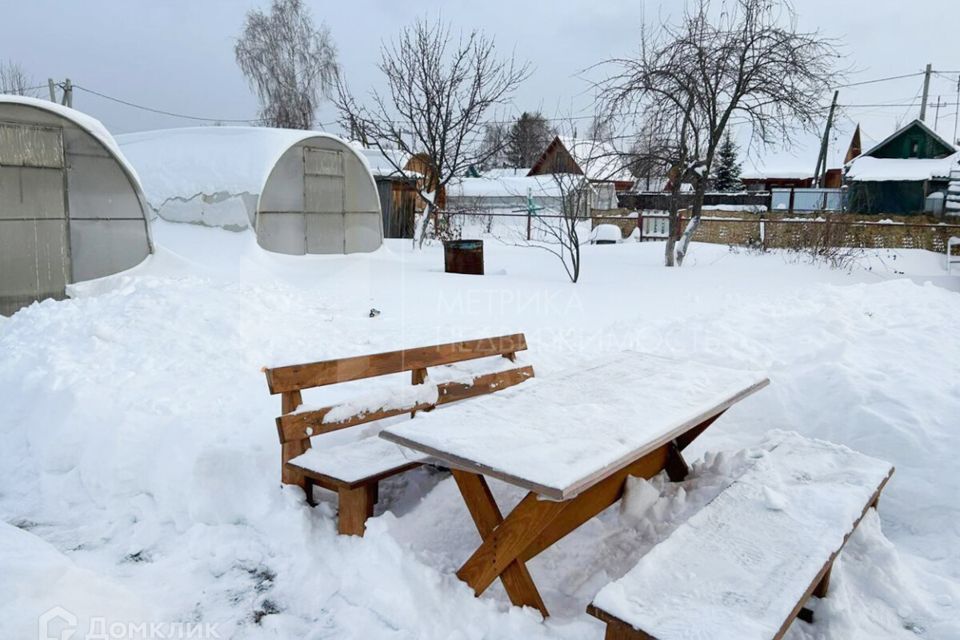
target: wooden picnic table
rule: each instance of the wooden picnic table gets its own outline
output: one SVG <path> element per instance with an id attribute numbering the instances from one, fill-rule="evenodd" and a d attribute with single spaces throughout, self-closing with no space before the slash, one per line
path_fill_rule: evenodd
<path id="1" fill-rule="evenodd" d="M 548 612 L 524 564 L 620 499 L 627 476 L 652 477 L 665 469 L 674 481 L 682 480 L 689 470 L 680 452 L 732 405 L 770 383 L 759 374 L 629 351 L 577 370 L 546 378 L 536 378 L 493 395 L 433 412 L 420 413 L 412 420 L 385 428 L 379 436 L 433 457 L 450 468 L 483 541 L 456 574 L 469 584 L 478 596 L 499 576 L 513 605 L 537 607 L 546 617 Z M 484 476 L 497 478 L 525 489 L 529 492 L 504 519 Z"/>

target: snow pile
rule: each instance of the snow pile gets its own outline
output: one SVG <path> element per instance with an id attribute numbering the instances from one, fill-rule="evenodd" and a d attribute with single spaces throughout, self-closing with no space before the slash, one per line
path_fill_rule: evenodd
<path id="1" fill-rule="evenodd" d="M 77 299 L 36 303 L 0 323 L 0 521 L 0 638 L 36 637 L 37 617 L 52 606 L 63 606 L 84 622 L 101 615 L 117 622 L 216 623 L 221 637 L 452 638 L 601 638 L 602 626 L 583 612 L 594 596 L 742 474 L 753 449 L 770 429 L 782 428 L 849 446 L 898 467 L 880 505 L 880 517 L 866 520 L 848 544 L 813 628 L 797 623 L 788 639 L 960 638 L 960 504 L 957 361 L 960 296 L 946 288 L 914 282 L 937 278 L 949 287 L 941 256 L 914 251 L 872 253 L 870 268 L 848 274 L 787 262 L 779 255 L 730 254 L 724 247 L 696 244 L 682 269 L 664 270 L 659 242 L 584 248 L 581 281 L 571 286 L 554 255 L 493 242 L 485 243 L 486 278 L 444 275 L 439 245 L 414 253 L 404 241 L 364 256 L 285 256 L 264 253 L 249 235 L 161 222 L 155 228 L 159 252 L 131 273 L 73 289 Z M 297 489 L 279 489 L 278 398 L 268 394 L 261 366 L 370 353 L 524 330 L 531 350 L 523 354 L 541 380 L 628 348 L 770 374 L 771 386 L 733 407 L 688 450 L 694 473 L 682 484 L 660 477 L 633 483 L 622 511 L 611 508 L 528 564 L 553 617 L 543 623 L 535 612 L 512 608 L 498 584 L 478 599 L 453 575 L 480 541 L 451 477 L 425 468 L 387 482 L 364 539 L 337 537 L 332 504 L 308 508 Z M 523 495 L 521 491 L 494 481 L 492 488 L 505 512 Z M 346 397 L 339 389 L 304 393 L 306 403 L 326 406 Z M 384 387 L 410 381 L 405 376 L 375 381 Z"/>
<path id="2" fill-rule="evenodd" d="M 600 224 L 593 228 L 589 237 L 590 244 L 605 243 L 609 244 L 614 243 L 618 243 L 622 241 L 622 231 L 619 226 L 612 224 Z"/>

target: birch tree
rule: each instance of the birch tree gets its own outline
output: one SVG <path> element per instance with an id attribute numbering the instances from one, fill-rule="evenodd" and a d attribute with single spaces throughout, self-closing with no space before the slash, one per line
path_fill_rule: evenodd
<path id="1" fill-rule="evenodd" d="M 267 126 L 296 129 L 310 129 L 314 127 L 316 110 L 322 100 L 330 96 L 336 74 L 336 50 L 326 25 L 315 26 L 309 11 L 302 0 L 273 0 L 269 14 L 255 9 L 247 13 L 244 31 L 234 47 L 236 60 L 251 87 L 257 94 L 261 103 L 260 117 Z"/>

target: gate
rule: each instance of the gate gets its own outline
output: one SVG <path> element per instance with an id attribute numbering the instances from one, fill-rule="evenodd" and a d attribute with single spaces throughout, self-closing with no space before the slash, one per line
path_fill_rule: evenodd
<path id="1" fill-rule="evenodd" d="M 346 248 L 344 166 L 341 152 L 304 146 L 304 213 L 306 220 L 306 253 L 344 253 Z"/>

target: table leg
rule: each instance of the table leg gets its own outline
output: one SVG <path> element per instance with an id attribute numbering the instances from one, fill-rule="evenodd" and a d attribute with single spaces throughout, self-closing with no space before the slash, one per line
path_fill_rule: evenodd
<path id="1" fill-rule="evenodd" d="M 716 415 L 689 429 L 684 433 L 677 437 L 675 441 L 678 447 L 681 451 L 687 447 L 691 443 L 719 418 L 726 412 L 724 410 Z"/>
<path id="2" fill-rule="evenodd" d="M 665 468 L 669 457 L 668 444 L 651 452 L 565 503 L 562 511 L 545 530 L 536 537 L 520 556 L 523 561 L 528 561 L 621 499 L 628 476 L 652 478 Z"/>
<path id="3" fill-rule="evenodd" d="M 452 472 L 482 539 L 486 542 L 503 521 L 503 517 L 483 476 L 452 468 Z M 520 560 L 514 558 L 502 571 L 499 576 L 512 603 L 516 606 L 530 606 L 539 610 L 544 617 L 549 614 L 525 564 Z M 466 576 L 462 575 L 463 569 L 457 575 L 473 587 L 476 595 L 480 595 L 489 583 L 480 588 Z"/>
<path id="4" fill-rule="evenodd" d="M 665 469 L 669 477 L 672 482 L 681 482 L 689 475 L 689 467 L 682 455 L 680 448 L 676 441 L 674 441 L 667 445 L 668 450 L 668 454 L 665 466 Z"/>

